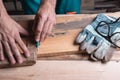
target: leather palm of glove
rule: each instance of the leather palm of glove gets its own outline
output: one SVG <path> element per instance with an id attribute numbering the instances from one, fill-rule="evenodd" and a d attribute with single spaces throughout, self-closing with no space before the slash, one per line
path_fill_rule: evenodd
<path id="1" fill-rule="evenodd" d="M 120 23 L 119 19 L 118 19 L 104 15 L 105 14 L 99 14 L 92 23 L 85 28 L 78 36 L 76 40 L 77 43 L 81 43 L 81 48 L 82 50 L 86 50 L 91 56 L 91 59 L 96 60 L 101 60 L 107 62 L 105 61 L 109 61 L 112 56 L 113 52 L 115 51 L 116 47 L 119 47 L 120 31 Z"/>

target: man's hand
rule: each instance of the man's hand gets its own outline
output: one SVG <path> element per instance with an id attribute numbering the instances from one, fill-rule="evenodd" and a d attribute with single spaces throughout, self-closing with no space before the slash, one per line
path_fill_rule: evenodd
<path id="1" fill-rule="evenodd" d="M 51 33 L 52 29 L 56 22 L 55 6 L 56 0 L 51 0 L 53 1 L 49 0 L 43 0 L 37 14 L 36 15 L 34 22 L 33 30 L 35 35 L 35 40 L 36 42 L 40 42 L 44 41 L 47 36 Z"/>
<path id="2" fill-rule="evenodd" d="M 0 21 L 0 60 L 4 60 L 6 56 L 8 58 L 11 64 L 14 64 L 18 62 L 20 65 L 23 61 L 23 60 L 19 51 L 16 45 L 16 43 L 18 44 L 26 56 L 27 57 L 31 56 L 30 55 L 28 50 L 26 46 L 21 39 L 20 34 L 21 33 L 25 35 L 28 35 L 28 32 L 25 30 L 18 24 L 7 15 L 3 16 L 1 16 Z"/>
<path id="3" fill-rule="evenodd" d="M 23 60 L 19 51 L 17 47 L 16 43 L 19 45 L 23 52 L 26 56 L 27 57 L 31 56 L 30 55 L 28 50 L 26 46 L 21 39 L 20 34 L 20 33 L 25 35 L 29 35 L 27 31 L 24 29 L 12 19 L 9 17 L 7 13 L 3 4 L 2 0 L 0 0 L 0 60 L 4 60 L 7 56 L 7 60 L 8 58 L 11 64 L 14 64 L 18 62 L 19 64 L 23 62 Z"/>

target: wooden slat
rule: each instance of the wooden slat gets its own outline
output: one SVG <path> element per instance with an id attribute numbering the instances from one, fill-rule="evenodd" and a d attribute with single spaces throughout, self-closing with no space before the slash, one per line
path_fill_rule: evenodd
<path id="1" fill-rule="evenodd" d="M 107 12 L 115 12 L 120 11 L 120 8 L 110 8 L 112 9 L 108 9 Z"/>
<path id="2" fill-rule="evenodd" d="M 1 69 L 0 72 L 0 79 L 3 80 L 119 80 L 120 76 L 119 78 L 120 70 L 120 63 L 118 62 L 112 61 L 106 64 L 102 64 L 98 62 L 93 63 L 95 62 L 83 61 L 38 61 L 35 66 L 29 67 L 18 68 L 8 69 Z"/>
<path id="3" fill-rule="evenodd" d="M 81 52 L 69 52 L 54 54 L 40 55 L 38 55 L 38 60 L 81 60 L 82 61 L 87 60 L 91 60 L 90 55 L 86 54 L 88 53 L 84 51 L 79 51 Z M 113 54 L 113 58 L 112 56 L 111 61 L 120 61 L 120 51 L 115 51 Z"/>
<path id="4" fill-rule="evenodd" d="M 82 10 L 87 9 L 94 9 L 94 4 L 95 6 L 94 1 L 95 0 L 81 0 L 81 8 Z"/>
<path id="5" fill-rule="evenodd" d="M 92 14 L 105 13 L 106 11 L 106 9 L 98 9 L 100 10 L 97 9 L 95 10 L 81 10 L 81 14 Z"/>
<path id="6" fill-rule="evenodd" d="M 56 16 L 57 20 L 57 23 L 62 23 L 67 22 L 74 21 L 77 20 L 75 21 L 79 20 L 88 19 L 87 21 L 89 21 L 93 19 L 93 17 L 94 19 L 97 14 L 77 14 L 75 15 L 58 15 Z M 23 22 L 21 23 L 19 24 L 22 24 L 23 23 L 23 25 L 25 25 L 25 23 L 28 24 L 30 20 L 33 20 L 35 16 L 33 15 L 15 15 L 10 17 L 12 17 L 12 18 L 19 22 L 21 22 Z M 117 12 L 113 13 L 104 13 L 110 16 L 119 17 L 120 12 Z M 28 21 L 26 22 L 23 21 Z"/>

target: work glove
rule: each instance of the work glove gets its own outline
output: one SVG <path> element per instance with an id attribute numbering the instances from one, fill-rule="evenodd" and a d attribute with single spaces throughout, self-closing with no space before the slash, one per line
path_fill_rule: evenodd
<path id="1" fill-rule="evenodd" d="M 120 20 L 113 17 L 107 16 L 103 14 L 99 14 L 93 21 L 93 22 L 86 27 L 85 28 L 85 29 L 81 31 L 76 40 L 77 43 L 81 43 L 81 48 L 82 50 L 86 50 L 88 54 L 90 54 L 91 59 L 96 60 L 101 60 L 107 62 L 105 61 L 109 61 L 112 56 L 113 53 L 117 47 L 120 47 L 119 40 L 120 42 Z"/>

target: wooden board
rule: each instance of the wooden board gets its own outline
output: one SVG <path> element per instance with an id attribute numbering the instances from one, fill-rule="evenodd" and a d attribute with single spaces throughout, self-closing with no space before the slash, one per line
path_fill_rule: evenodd
<path id="1" fill-rule="evenodd" d="M 13 65 L 12 66 L 6 58 L 4 61 L 0 61 L 0 68 L 6 68 L 19 67 L 27 66 L 31 66 L 36 63 L 37 51 L 37 50 L 30 40 L 29 38 L 23 38 L 24 43 L 25 43 L 28 48 L 30 52 L 30 56 L 31 57 L 27 58 L 23 55 L 22 50 L 21 52 L 23 60 L 23 63 L 21 64 L 17 64 L 17 63 Z"/>
<path id="2" fill-rule="evenodd" d="M 98 14 L 82 14 L 78 15 L 66 15 L 68 16 L 62 15 L 58 15 L 57 18 L 57 25 L 53 31 L 53 33 L 54 37 L 51 37 L 51 36 L 46 39 L 45 42 L 42 43 L 38 50 L 38 58 L 44 57 L 45 59 L 49 57 L 53 57 L 52 59 L 54 59 L 54 56 L 56 57 L 56 56 L 69 54 L 73 54 L 77 53 L 79 54 L 83 52 L 81 51 L 79 51 L 79 45 L 75 45 L 74 42 L 76 38 L 76 37 L 83 28 L 87 25 L 92 22 L 92 21 L 96 16 Z M 30 15 L 28 16 L 14 16 L 13 18 L 21 24 L 22 26 L 27 27 L 31 27 L 31 22 L 34 18 L 34 16 L 30 16 Z M 82 24 L 78 25 L 74 25 L 66 28 L 65 26 L 61 27 L 57 26 L 61 23 L 64 23 L 65 24 L 69 22 L 73 22 L 71 21 L 77 21 Z M 118 13 L 108 13 L 105 15 L 113 16 L 117 18 L 118 16 L 119 18 L 120 12 L 116 12 Z M 117 53 L 119 53 L 118 51 L 114 53 L 116 54 L 113 58 L 113 60 L 119 60 L 120 55 Z M 82 59 L 82 56 L 79 56 L 80 59 Z M 59 35 L 54 35 L 56 34 L 61 34 Z M 72 58 L 76 59 L 76 57 L 71 58 L 74 59 Z M 78 60 L 78 57 L 77 58 Z"/>
<path id="3" fill-rule="evenodd" d="M 95 6 L 94 1 L 96 0 L 81 0 L 81 8 L 82 10 L 87 9 L 94 9 L 94 4 Z"/>
<path id="4" fill-rule="evenodd" d="M 120 62 L 118 62 L 112 61 L 106 64 L 102 64 L 98 62 L 93 63 L 95 62 L 83 61 L 37 61 L 36 65 L 29 67 L 14 68 L 10 69 L 1 69 L 0 72 L 0 79 L 3 80 L 119 80 L 120 78 L 119 73 L 120 75 Z"/>
<path id="5" fill-rule="evenodd" d="M 107 12 L 115 12 L 120 11 L 120 8 L 110 8 L 112 9 L 108 9 Z"/>

